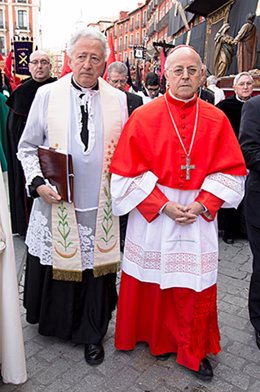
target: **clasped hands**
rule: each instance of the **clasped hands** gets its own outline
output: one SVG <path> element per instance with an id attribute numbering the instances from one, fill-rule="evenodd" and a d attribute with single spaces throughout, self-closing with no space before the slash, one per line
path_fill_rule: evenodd
<path id="1" fill-rule="evenodd" d="M 198 202 L 195 201 L 186 206 L 175 202 L 168 202 L 165 207 L 164 206 L 163 212 L 177 223 L 181 225 L 185 225 L 189 224 L 194 223 L 199 215 L 204 212 L 204 208 L 203 205 Z"/>

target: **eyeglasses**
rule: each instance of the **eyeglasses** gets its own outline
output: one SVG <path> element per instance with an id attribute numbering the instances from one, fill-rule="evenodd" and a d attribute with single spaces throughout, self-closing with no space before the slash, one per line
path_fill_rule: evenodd
<path id="1" fill-rule="evenodd" d="M 126 79 L 121 79 L 115 80 L 109 79 L 112 84 L 117 85 L 115 84 L 125 85 L 127 83 L 127 79 L 125 78 Z"/>
<path id="2" fill-rule="evenodd" d="M 160 86 L 156 87 L 147 87 L 147 90 L 152 93 L 157 93 L 160 88 Z"/>
<path id="3" fill-rule="evenodd" d="M 50 64 L 50 62 L 46 60 L 34 60 L 30 61 L 30 63 L 36 66 L 40 65 L 39 64 L 43 66 L 45 66 L 49 64 Z"/>
<path id="4" fill-rule="evenodd" d="M 180 68 L 170 69 L 168 71 L 173 73 L 176 76 L 181 76 L 183 75 L 185 70 L 186 70 L 189 76 L 194 76 L 198 71 L 198 69 L 194 67 L 189 67 L 185 68 L 179 67 Z"/>

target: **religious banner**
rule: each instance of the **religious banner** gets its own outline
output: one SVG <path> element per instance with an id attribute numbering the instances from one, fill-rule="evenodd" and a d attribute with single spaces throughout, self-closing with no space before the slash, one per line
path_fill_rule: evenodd
<path id="1" fill-rule="evenodd" d="M 30 54 L 32 53 L 33 49 L 33 42 L 28 40 L 21 40 L 17 41 L 13 41 L 14 58 L 14 64 L 15 74 L 20 75 L 26 76 L 30 76 L 29 67 L 29 62 Z"/>
<path id="2" fill-rule="evenodd" d="M 145 59 L 146 54 L 146 50 L 145 47 L 141 46 L 134 46 L 134 57 L 137 59 Z"/>

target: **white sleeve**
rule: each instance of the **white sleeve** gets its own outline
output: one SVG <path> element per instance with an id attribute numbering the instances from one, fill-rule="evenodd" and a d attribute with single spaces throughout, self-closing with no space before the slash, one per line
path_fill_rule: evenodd
<path id="1" fill-rule="evenodd" d="M 222 208 L 237 208 L 240 203 L 244 197 L 245 183 L 246 176 L 237 176 L 229 175 L 221 173 L 215 173 L 206 177 L 202 185 L 201 189 L 209 192 L 223 200 L 225 202 L 222 206 Z"/>
<path id="2" fill-rule="evenodd" d="M 38 156 L 38 146 L 47 144 L 47 114 L 48 100 L 49 94 L 43 93 L 48 89 L 44 89 L 47 85 L 38 89 L 30 109 L 25 128 L 23 132 L 20 140 L 18 146 L 18 150 L 17 157 L 21 162 L 24 172 L 26 180 L 26 186 L 30 185 L 33 179 L 37 176 L 43 177 L 43 175 L 40 168 Z"/>
<path id="3" fill-rule="evenodd" d="M 112 206 L 113 214 L 117 216 L 126 214 L 133 209 L 145 199 L 153 190 L 157 182 L 158 178 L 151 172 L 149 171 L 139 176 L 131 178 L 127 177 L 123 177 L 116 174 L 112 174 L 111 181 L 111 186 Z"/>

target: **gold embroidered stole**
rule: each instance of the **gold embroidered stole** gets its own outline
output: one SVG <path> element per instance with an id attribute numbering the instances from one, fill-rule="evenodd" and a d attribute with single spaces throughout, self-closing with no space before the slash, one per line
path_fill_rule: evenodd
<path id="1" fill-rule="evenodd" d="M 94 251 L 94 276 L 99 276 L 118 271 L 120 259 L 119 222 L 119 218 L 112 215 L 112 210 L 110 190 L 110 182 L 109 167 L 122 127 L 119 101 L 115 95 L 114 89 L 101 78 L 99 78 L 99 87 L 104 128 L 104 143 L 103 166 L 96 223 L 96 227 Z M 80 281 L 82 277 L 82 267 L 80 243 L 75 211 L 73 203 L 62 202 L 52 205 L 52 224 L 53 246 L 53 279 L 66 280 Z M 70 98 L 71 80 L 72 74 L 68 74 L 52 85 L 49 101 L 48 112 L 48 130 L 49 146 L 68 151 L 68 131 L 70 124 Z"/>

